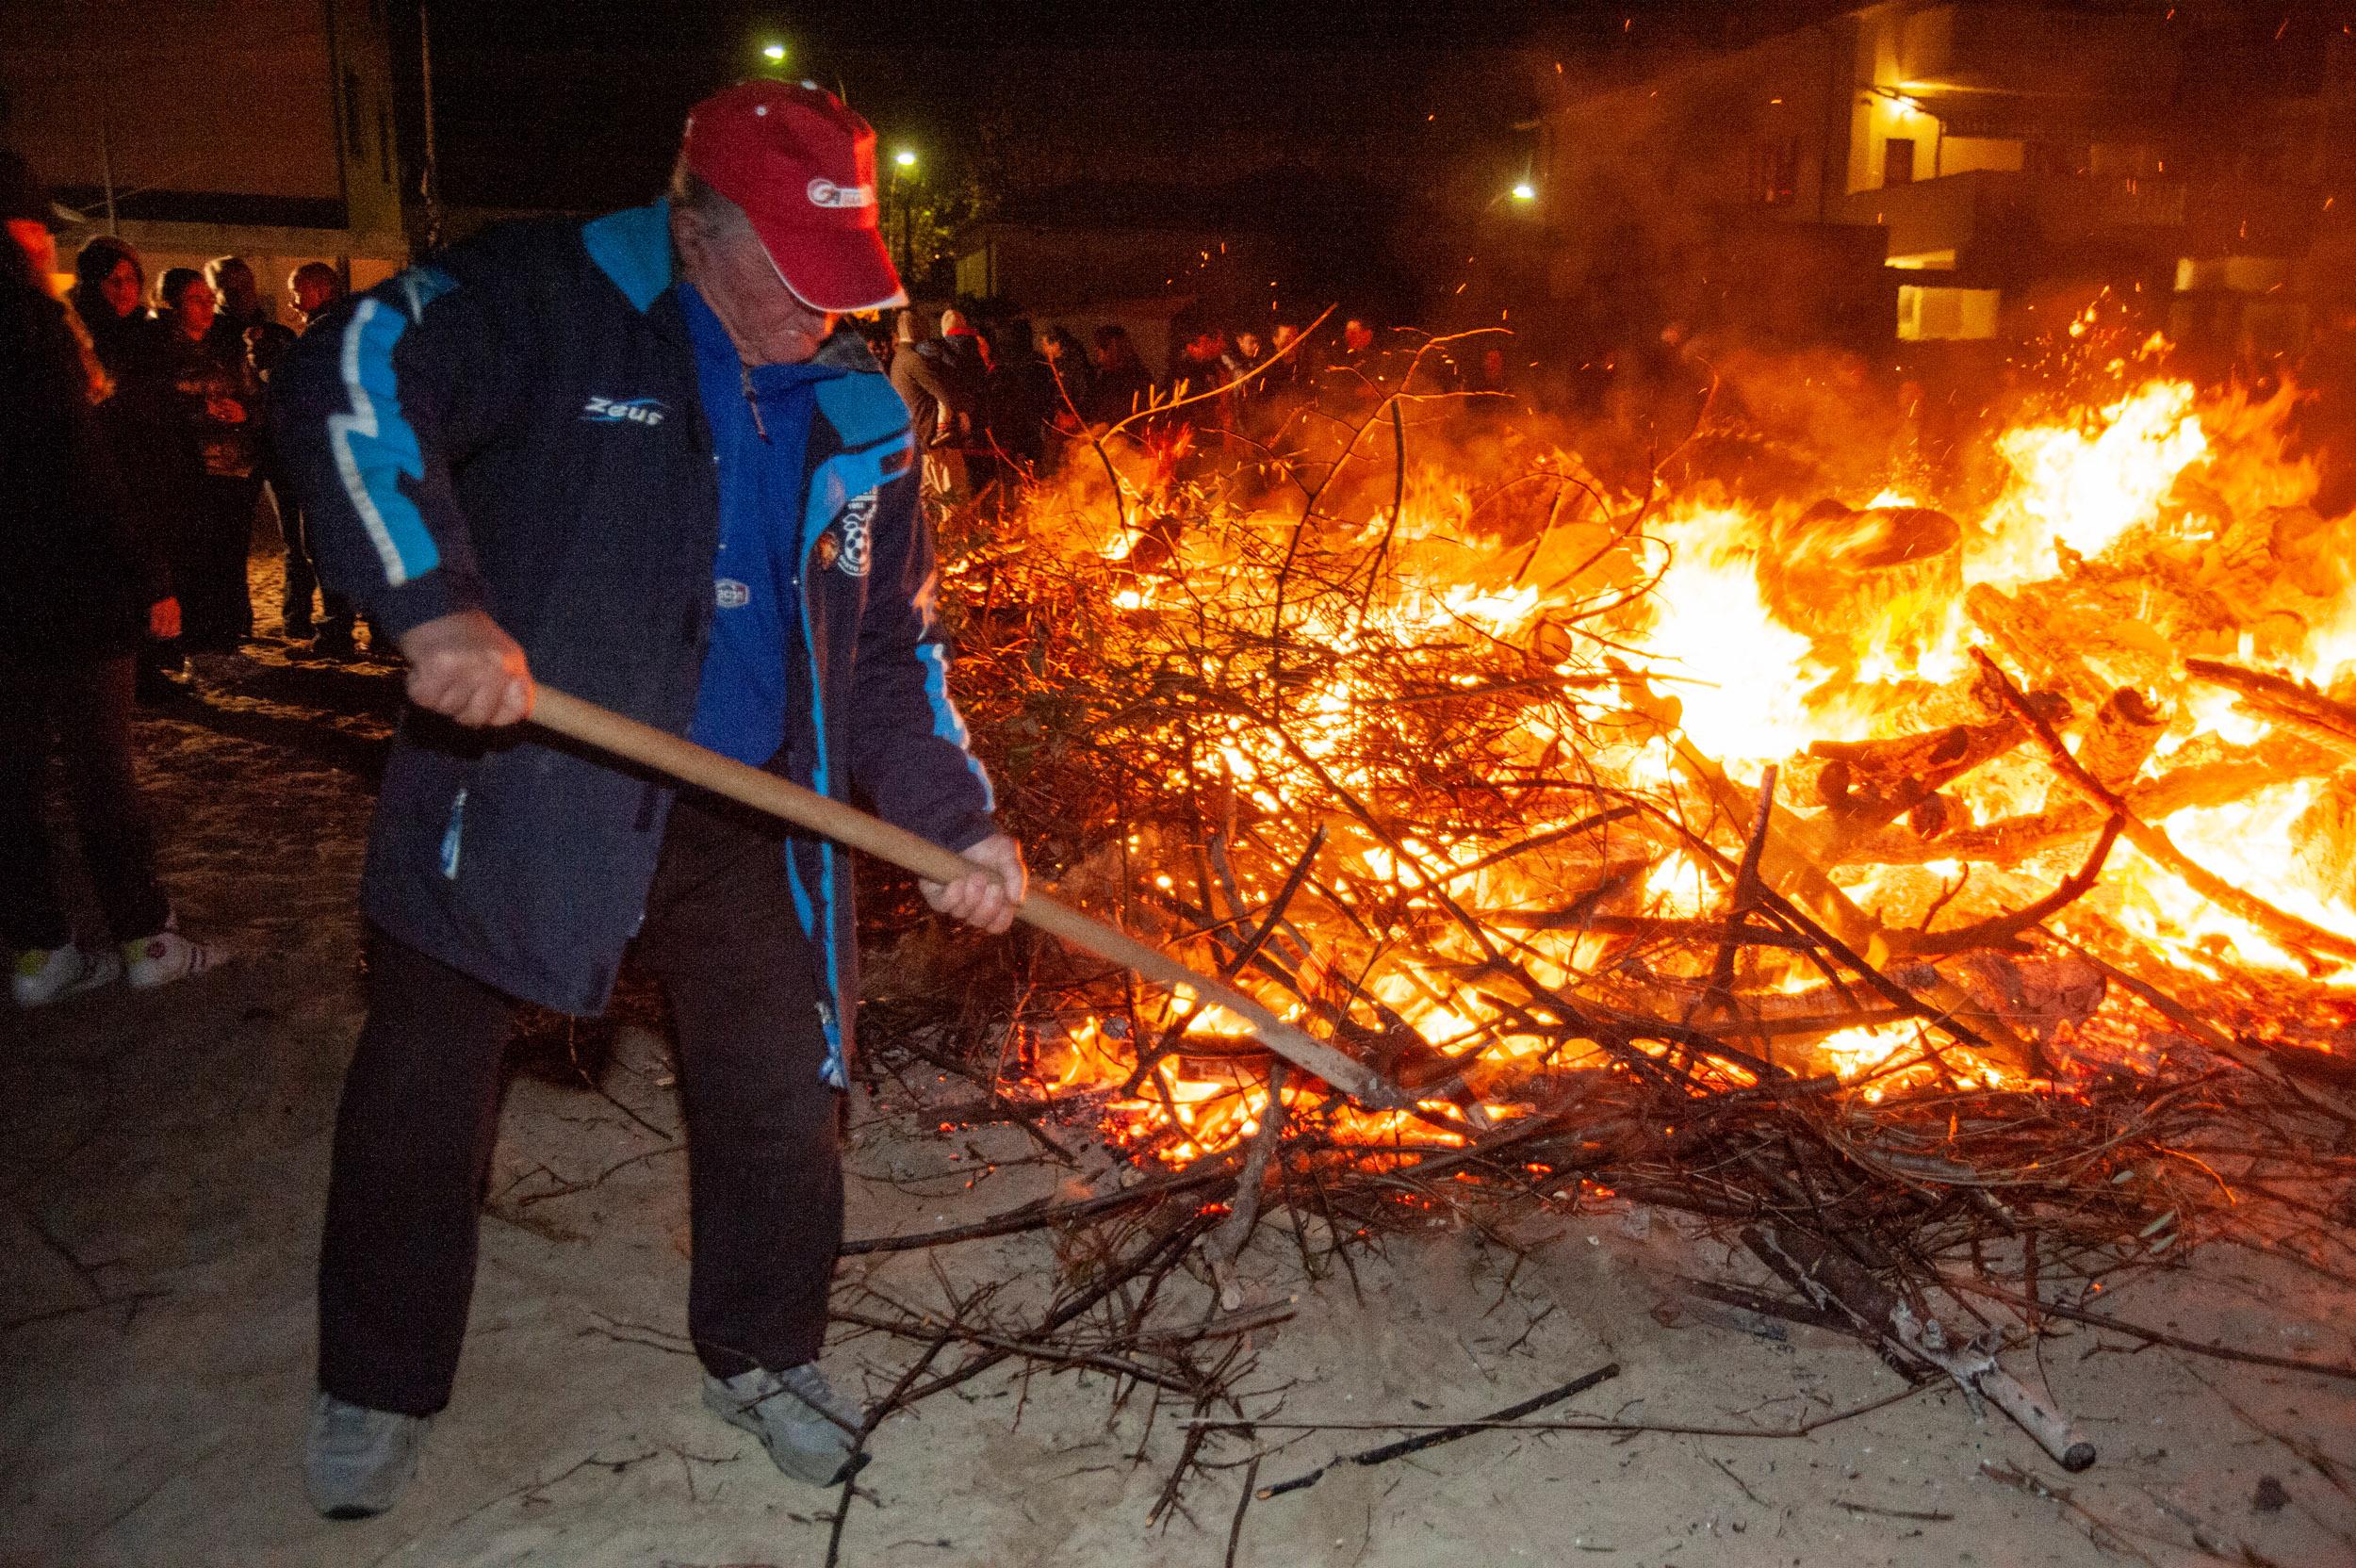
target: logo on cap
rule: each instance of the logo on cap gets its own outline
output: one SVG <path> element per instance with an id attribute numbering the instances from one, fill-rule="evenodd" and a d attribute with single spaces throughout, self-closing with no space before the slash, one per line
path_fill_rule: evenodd
<path id="1" fill-rule="evenodd" d="M 863 185 L 841 186 L 822 176 L 809 182 L 807 192 L 811 203 L 821 207 L 836 209 L 852 209 L 874 205 L 875 194 Z"/>

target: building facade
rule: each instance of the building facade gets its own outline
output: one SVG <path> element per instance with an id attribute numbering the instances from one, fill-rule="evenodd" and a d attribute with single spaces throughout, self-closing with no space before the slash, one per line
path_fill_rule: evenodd
<path id="1" fill-rule="evenodd" d="M 2180 341 L 2244 357 L 2298 349 L 2316 316 L 2348 304 L 2344 188 L 2356 149 L 2356 51 L 2326 20 L 2221 3 L 2005 4 L 1886 0 L 1737 51 L 1563 103 L 1544 121 L 1550 291 L 1559 302 L 1633 297 L 1660 321 L 1855 344 L 2009 338 L 2107 286 Z"/>
<path id="2" fill-rule="evenodd" d="M 9 37 L 0 60 L 6 139 L 48 184 L 57 204 L 78 216 L 60 232 L 60 255 L 68 259 L 90 236 L 113 233 L 142 252 L 152 282 L 165 269 L 234 253 L 253 262 L 267 296 L 280 299 L 290 270 L 312 259 L 335 264 L 356 288 L 369 286 L 408 259 L 384 0 L 201 0 L 161 7 L 113 0 L 46 0 L 8 7 Z"/>

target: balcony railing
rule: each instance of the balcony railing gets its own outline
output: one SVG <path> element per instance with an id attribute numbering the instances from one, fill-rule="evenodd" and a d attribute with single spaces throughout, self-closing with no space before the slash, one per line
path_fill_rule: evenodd
<path id="1" fill-rule="evenodd" d="M 1845 198 L 1841 216 L 1849 222 L 1884 224 L 1890 231 L 1889 250 L 1894 254 L 1956 250 L 2009 235 L 2057 239 L 2081 238 L 2115 230 L 2172 228 L 2184 222 L 2185 191 L 2182 182 L 2130 177 L 2053 175 L 2004 171 L 1976 171 L 1857 193 Z"/>

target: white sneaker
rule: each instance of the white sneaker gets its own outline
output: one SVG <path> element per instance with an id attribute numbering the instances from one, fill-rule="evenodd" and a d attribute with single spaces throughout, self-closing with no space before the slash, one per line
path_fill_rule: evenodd
<path id="1" fill-rule="evenodd" d="M 178 933 L 175 916 L 163 930 L 155 935 L 122 944 L 128 986 L 140 989 L 153 988 L 217 968 L 227 955 L 220 946 L 191 940 Z"/>
<path id="2" fill-rule="evenodd" d="M 29 950 L 17 955 L 11 977 L 11 989 L 15 1004 L 22 1008 L 38 1008 L 68 996 L 109 984 L 123 973 L 123 960 L 109 950 L 88 951 L 74 945 L 49 950 Z"/>

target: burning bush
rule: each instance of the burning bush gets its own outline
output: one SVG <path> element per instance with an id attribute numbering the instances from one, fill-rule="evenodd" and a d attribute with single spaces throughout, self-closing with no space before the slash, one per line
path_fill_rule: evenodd
<path id="1" fill-rule="evenodd" d="M 1893 450 L 1880 493 L 1763 499 L 1690 462 L 1631 495 L 1601 481 L 1562 427 L 1481 402 L 1371 386 L 1348 418 L 1304 406 L 1183 479 L 1145 420 L 1088 444 L 1001 520 L 952 524 L 948 576 L 973 715 L 1020 827 L 1066 894 L 1218 970 L 1421 1098 L 1415 1112 L 1372 1112 L 1279 1071 L 1220 1011 L 1076 970 L 1034 970 L 1018 1020 L 1023 1072 L 1039 1095 L 1097 1107 L 1129 1149 L 1235 1189 L 1231 1260 L 1262 1199 L 1309 1186 L 1345 1236 L 1394 1207 L 1637 1196 L 1725 1224 L 1809 1302 L 1902 1360 L 2001 1396 L 1951 1364 L 1926 1292 L 1973 1290 L 2035 1310 L 2060 1277 L 2090 1280 L 2220 1225 L 2264 1148 L 2307 1151 L 2317 1172 L 2350 1125 L 2342 1048 L 2356 962 L 2356 690 L 2348 582 L 2356 521 L 2314 513 L 2315 475 L 2283 454 L 2287 398 L 2206 397 L 2119 355 L 2095 396 L 2053 402 L 1993 433 L 1945 494 Z M 2309 1228 L 2298 1201 L 2267 1222 L 2245 1203 L 2236 1222 L 2279 1237 Z M 1975 1285 L 1951 1266 L 1967 1242 L 1982 1270 Z"/>

